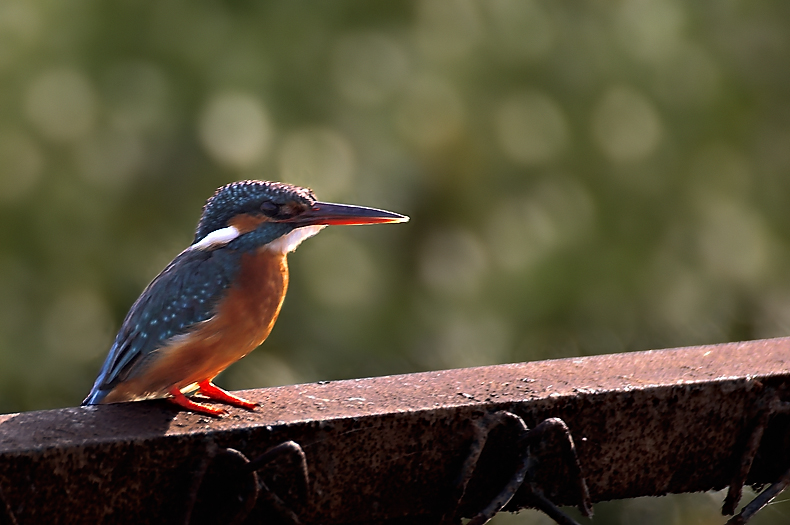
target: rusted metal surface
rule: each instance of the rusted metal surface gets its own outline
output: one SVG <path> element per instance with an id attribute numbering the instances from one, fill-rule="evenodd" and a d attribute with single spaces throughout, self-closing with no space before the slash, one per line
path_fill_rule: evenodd
<path id="1" fill-rule="evenodd" d="M 263 405 L 254 413 L 235 408 L 222 420 L 174 410 L 161 401 L 0 415 L 0 493 L 17 523 L 183 523 L 191 508 L 197 473 L 206 472 L 207 458 L 216 447 L 232 448 L 253 459 L 277 444 L 292 440 L 302 445 L 309 468 L 310 484 L 307 498 L 299 497 L 292 464 L 277 461 L 263 478 L 304 523 L 437 523 L 448 510 L 457 480 L 475 433 L 475 421 L 503 409 L 520 416 L 531 429 L 547 418 L 560 417 L 570 429 L 593 501 L 719 489 L 727 486 L 740 468 L 767 392 L 787 402 L 786 384 L 790 384 L 790 338 L 752 342 L 495 366 L 245 391 L 242 395 Z M 462 514 L 469 517 L 487 505 L 511 477 L 518 454 L 514 432 L 493 429 L 463 498 Z M 790 415 L 778 414 L 766 424 L 746 483 L 775 482 L 790 467 Z M 540 462 L 535 481 L 548 499 L 557 504 L 577 504 L 577 493 L 557 448 L 548 441 L 539 452 Z M 261 501 L 247 522 L 260 522 L 271 512 Z M 508 509 L 526 505 L 525 495 L 519 491 Z"/>

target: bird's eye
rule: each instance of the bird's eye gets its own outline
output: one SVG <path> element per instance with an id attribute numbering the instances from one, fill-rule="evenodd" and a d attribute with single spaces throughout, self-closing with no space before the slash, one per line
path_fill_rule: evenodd
<path id="1" fill-rule="evenodd" d="M 274 216 L 278 214 L 279 208 L 277 205 L 269 201 L 265 201 L 260 205 L 260 209 L 266 216 Z"/>

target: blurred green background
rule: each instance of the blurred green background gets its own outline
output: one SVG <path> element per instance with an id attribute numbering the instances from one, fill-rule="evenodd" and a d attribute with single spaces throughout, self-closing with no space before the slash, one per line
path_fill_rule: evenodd
<path id="1" fill-rule="evenodd" d="M 779 336 L 790 334 L 790 3 L 781 0 L 535 2 L 527 0 L 303 1 L 117 0 L 1 0 L 0 5 L 0 412 L 74 406 L 86 395 L 124 315 L 141 290 L 191 239 L 203 203 L 217 186 L 237 179 L 260 178 L 311 186 L 321 199 L 381 207 L 411 215 L 408 225 L 329 228 L 291 255 L 292 285 L 279 322 L 263 348 L 230 369 L 218 382 L 231 389 Z M 664 498 L 660 523 L 722 523 L 714 506 Z M 597 522 L 646 523 L 637 499 Z M 775 505 L 753 523 L 787 522 L 790 511 Z M 507 522 L 538 523 L 528 513 Z"/>

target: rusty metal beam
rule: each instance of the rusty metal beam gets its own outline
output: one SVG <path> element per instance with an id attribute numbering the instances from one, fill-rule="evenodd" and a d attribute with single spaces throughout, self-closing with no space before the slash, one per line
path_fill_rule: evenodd
<path id="1" fill-rule="evenodd" d="M 593 501 L 711 490 L 726 487 L 744 462 L 742 456 L 760 420 L 766 421 L 753 462 L 747 465 L 749 483 L 772 483 L 790 467 L 790 415 L 765 418 L 766 396 L 787 400 L 786 385 L 790 384 L 790 337 L 762 341 L 504 365 L 364 379 L 315 383 L 248 391 L 242 395 L 263 405 L 255 412 L 232 409 L 230 416 L 219 420 L 172 409 L 161 401 L 69 409 L 0 415 L 0 499 L 0 523 L 182 523 L 191 512 L 193 522 L 210 521 L 206 513 L 193 513 L 202 475 L 210 469 L 217 450 L 230 446 L 252 459 L 288 439 L 300 444 L 306 455 L 310 478 L 307 498 L 300 495 L 293 480 L 294 460 L 278 458 L 261 477 L 305 523 L 339 524 L 366 523 L 436 523 L 454 503 L 450 498 L 474 435 L 474 422 L 503 408 L 521 417 L 531 429 L 546 418 L 562 418 L 571 431 Z M 468 517 L 487 505 L 511 475 L 517 451 L 510 427 L 493 430 L 464 496 L 462 509 Z M 548 443 L 541 452 L 536 478 L 546 496 L 557 504 L 576 504 L 577 496 L 560 456 Z M 247 522 L 259 522 L 272 508 L 263 497 Z M 511 509 L 530 504 L 521 490 L 511 503 Z"/>

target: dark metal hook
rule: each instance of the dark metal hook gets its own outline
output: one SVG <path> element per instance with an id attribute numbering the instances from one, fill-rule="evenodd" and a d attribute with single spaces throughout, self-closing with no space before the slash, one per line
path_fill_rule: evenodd
<path id="1" fill-rule="evenodd" d="M 760 399 L 755 408 L 757 412 L 754 425 L 746 442 L 746 446 L 739 459 L 739 467 L 730 484 L 722 509 L 722 515 L 733 515 L 742 496 L 742 490 L 753 463 L 761 444 L 763 435 L 770 422 L 775 415 L 782 413 L 790 413 L 790 402 L 783 402 L 773 389 L 769 389 Z M 740 517 L 747 521 L 752 515 L 748 517 Z M 754 512 L 760 509 L 760 505 Z"/>
<path id="2" fill-rule="evenodd" d="M 208 444 L 204 461 L 200 465 L 187 499 L 187 506 L 184 523 L 188 525 L 214 524 L 219 523 L 237 525 L 243 523 L 255 507 L 262 494 L 280 515 L 295 524 L 301 523 L 298 517 L 260 478 L 256 472 L 284 454 L 293 454 L 298 458 L 300 489 L 302 498 L 307 498 L 309 481 L 306 458 L 300 446 L 291 440 L 273 447 L 251 462 L 241 451 L 230 448 L 221 448 L 212 442 Z"/>
<path id="3" fill-rule="evenodd" d="M 506 506 L 522 486 L 526 488 L 534 505 L 561 525 L 576 525 L 576 522 L 565 514 L 545 497 L 541 489 L 531 481 L 525 485 L 525 480 L 529 472 L 533 470 L 537 462 L 531 455 L 531 448 L 542 441 L 547 431 L 558 430 L 562 433 L 562 451 L 576 484 L 579 495 L 579 508 L 584 515 L 588 517 L 592 515 L 589 491 L 582 475 L 577 453 L 571 434 L 566 424 L 559 418 L 546 419 L 530 431 L 522 418 L 508 411 L 498 411 L 474 422 L 475 438 L 472 443 L 469 453 L 463 464 L 453 492 L 453 509 L 443 516 L 441 523 L 445 525 L 458 522 L 458 510 L 491 431 L 497 426 L 510 422 L 515 423 L 519 430 L 518 444 L 520 451 L 515 472 L 497 496 L 483 509 L 472 518 L 468 525 L 483 525 Z"/>
<path id="4" fill-rule="evenodd" d="M 761 493 L 742 509 L 740 513 L 729 520 L 726 525 L 743 525 L 760 510 L 767 505 L 786 488 L 790 485 L 790 470 L 788 470 L 774 483 Z"/>

